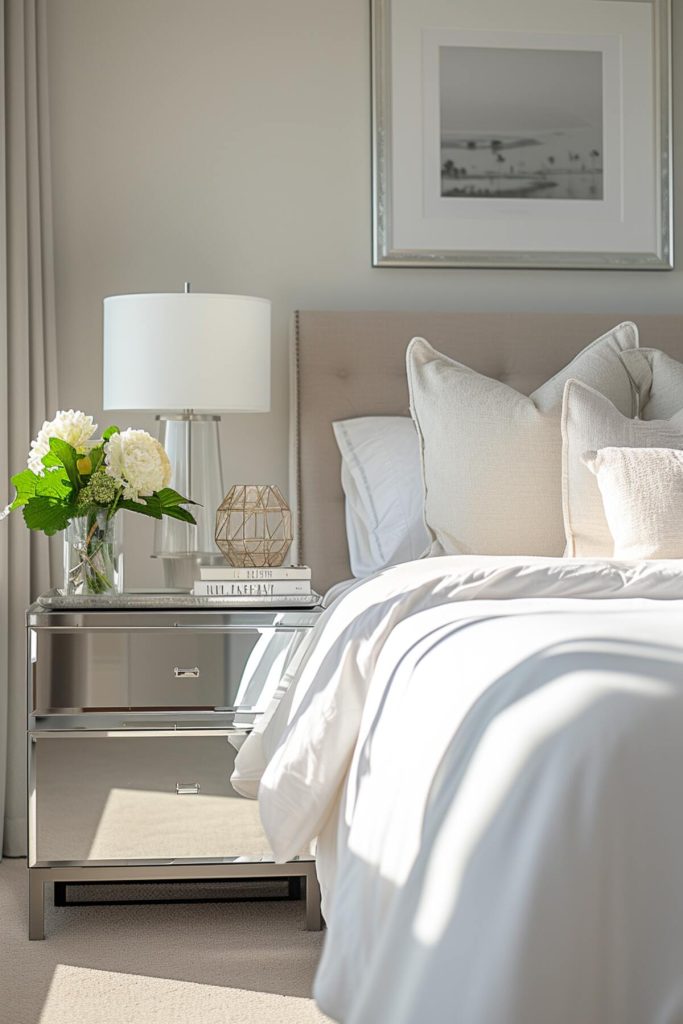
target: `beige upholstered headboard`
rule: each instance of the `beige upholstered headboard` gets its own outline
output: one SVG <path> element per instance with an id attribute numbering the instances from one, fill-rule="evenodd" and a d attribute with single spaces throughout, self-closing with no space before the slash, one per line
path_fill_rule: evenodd
<path id="1" fill-rule="evenodd" d="M 683 362 L 683 315 L 575 314 L 499 314 L 305 311 L 294 314 L 292 337 L 292 380 L 290 494 L 295 515 L 295 558 L 312 566 L 314 584 L 320 591 L 350 576 L 344 517 L 344 501 L 340 480 L 340 458 L 331 427 L 334 420 L 371 415 L 408 415 L 408 395 L 405 370 L 405 349 L 412 336 L 423 335 L 440 351 L 527 394 L 567 363 L 582 347 L 620 321 L 631 319 L 639 325 L 641 346 L 659 347 Z"/>

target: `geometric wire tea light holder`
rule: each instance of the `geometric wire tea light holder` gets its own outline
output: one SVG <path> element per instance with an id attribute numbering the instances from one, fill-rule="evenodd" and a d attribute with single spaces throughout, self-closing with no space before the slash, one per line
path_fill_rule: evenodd
<path id="1" fill-rule="evenodd" d="M 273 485 L 238 484 L 232 487 L 221 503 L 216 514 L 215 542 L 227 560 L 234 567 L 274 567 L 282 565 L 293 539 L 291 511 L 279 489 Z"/>

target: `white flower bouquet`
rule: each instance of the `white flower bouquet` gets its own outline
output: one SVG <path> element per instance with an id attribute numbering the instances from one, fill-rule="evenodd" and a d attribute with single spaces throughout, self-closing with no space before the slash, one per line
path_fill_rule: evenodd
<path id="1" fill-rule="evenodd" d="M 58 412 L 53 420 L 44 423 L 29 452 L 26 469 L 11 478 L 17 494 L 0 518 L 5 518 L 13 509 L 22 508 L 27 527 L 50 535 L 77 526 L 79 555 L 67 589 L 96 593 L 112 591 L 113 560 L 111 524 L 117 512 L 123 509 L 160 519 L 165 515 L 192 524 L 196 521 L 185 505 L 195 503 L 170 488 L 171 467 L 163 446 L 146 431 L 134 429 L 121 430 L 111 425 L 99 440 L 92 439 L 98 428 L 91 417 L 77 411 Z"/>

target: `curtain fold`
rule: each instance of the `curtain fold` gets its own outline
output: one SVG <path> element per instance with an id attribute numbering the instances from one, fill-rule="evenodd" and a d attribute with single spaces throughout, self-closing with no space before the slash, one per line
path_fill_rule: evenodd
<path id="1" fill-rule="evenodd" d="M 1 100 L 4 125 L 0 182 L 3 199 L 0 221 L 3 257 L 0 281 L 0 504 L 9 499 L 9 475 L 25 465 L 29 445 L 44 419 L 52 417 L 57 405 L 57 372 L 47 75 L 46 0 L 2 0 Z M 17 857 L 26 853 L 26 665 L 25 608 L 39 593 L 47 589 L 56 569 L 56 553 L 44 536 L 29 533 L 17 512 L 0 523 L 0 823 L 3 854 Z"/>

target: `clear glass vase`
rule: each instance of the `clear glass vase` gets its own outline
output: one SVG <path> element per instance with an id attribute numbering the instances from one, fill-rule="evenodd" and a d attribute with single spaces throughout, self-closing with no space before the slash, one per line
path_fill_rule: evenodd
<path id="1" fill-rule="evenodd" d="M 111 594 L 123 592 L 123 561 L 121 516 L 116 514 L 109 519 L 106 508 L 101 511 L 73 519 L 64 532 L 64 594 Z"/>

